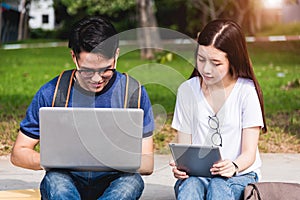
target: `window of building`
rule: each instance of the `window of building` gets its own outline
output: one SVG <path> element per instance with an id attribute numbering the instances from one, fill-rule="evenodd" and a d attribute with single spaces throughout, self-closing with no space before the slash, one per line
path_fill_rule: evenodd
<path id="1" fill-rule="evenodd" d="M 49 22 L 49 15 L 42 15 L 42 23 L 44 24 L 48 24 Z"/>

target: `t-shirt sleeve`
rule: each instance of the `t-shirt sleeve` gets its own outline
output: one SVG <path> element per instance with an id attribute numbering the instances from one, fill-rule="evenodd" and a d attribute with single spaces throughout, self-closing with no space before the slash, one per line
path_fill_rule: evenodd
<path id="1" fill-rule="evenodd" d="M 29 137 L 36 139 L 39 139 L 40 132 L 39 125 L 39 109 L 42 107 L 50 107 L 52 101 L 56 80 L 52 80 L 52 81 L 46 84 L 40 88 L 33 98 L 33 99 L 26 112 L 25 118 L 21 121 L 20 125 L 20 129 L 23 133 Z"/>
<path id="2" fill-rule="evenodd" d="M 150 100 L 146 90 L 144 87 L 145 86 L 142 86 L 141 97 L 141 109 L 145 110 L 144 111 L 143 131 L 143 136 L 144 138 L 148 137 L 152 135 L 155 127 L 153 112 Z"/>
<path id="3" fill-rule="evenodd" d="M 176 129 L 178 131 L 188 134 L 192 134 L 191 128 L 192 126 L 192 115 L 193 117 L 192 110 L 192 105 L 190 101 L 191 96 L 192 92 L 191 88 L 186 84 L 182 84 L 178 89 L 176 99 L 175 109 L 174 112 L 172 124 L 172 128 Z"/>
<path id="4" fill-rule="evenodd" d="M 264 126 L 263 122 L 263 118 L 261 110 L 261 108 L 258 96 L 255 88 L 254 85 L 248 88 L 247 89 L 247 93 L 243 102 L 242 117 L 243 122 L 242 120 L 243 127 L 241 128 L 247 128 L 259 126 L 262 128 Z"/>

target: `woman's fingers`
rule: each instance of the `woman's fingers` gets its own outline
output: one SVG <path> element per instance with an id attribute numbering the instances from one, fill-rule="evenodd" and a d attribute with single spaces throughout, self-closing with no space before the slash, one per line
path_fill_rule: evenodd
<path id="1" fill-rule="evenodd" d="M 172 166 L 172 171 L 175 178 L 180 179 L 185 179 L 189 177 L 186 173 L 186 172 L 178 170 L 176 166 L 175 167 L 175 163 L 170 163 L 171 168 Z"/>

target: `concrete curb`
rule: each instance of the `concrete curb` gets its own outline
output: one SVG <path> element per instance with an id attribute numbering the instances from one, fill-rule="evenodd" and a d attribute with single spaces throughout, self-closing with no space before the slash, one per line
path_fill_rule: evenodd
<path id="1" fill-rule="evenodd" d="M 164 200 L 175 199 L 173 187 L 176 181 L 172 174 L 171 169 L 168 164 L 171 159 L 171 155 L 155 155 L 155 164 L 154 173 L 149 176 L 143 176 L 145 183 L 145 189 L 141 199 L 144 200 Z M 263 182 L 271 181 L 274 182 L 291 182 L 300 183 L 300 154 L 261 154 L 263 165 L 261 169 L 262 170 Z M 36 171 L 19 168 L 12 165 L 9 160 L 9 156 L 2 156 L 0 159 L 0 190 L 14 190 L 35 189 L 39 188 L 39 184 L 44 174 L 44 171 Z"/>

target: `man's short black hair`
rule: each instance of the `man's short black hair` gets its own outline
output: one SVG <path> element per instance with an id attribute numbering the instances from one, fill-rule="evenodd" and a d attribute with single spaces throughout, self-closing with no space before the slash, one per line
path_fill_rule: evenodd
<path id="1" fill-rule="evenodd" d="M 88 52 L 97 53 L 107 58 L 112 58 L 115 54 L 118 47 L 119 43 L 117 32 L 111 22 L 104 18 L 99 16 L 95 16 L 91 17 L 87 17 L 82 19 L 75 24 L 72 29 L 70 35 L 68 47 L 72 49 L 78 58 L 80 52 L 84 51 Z"/>

